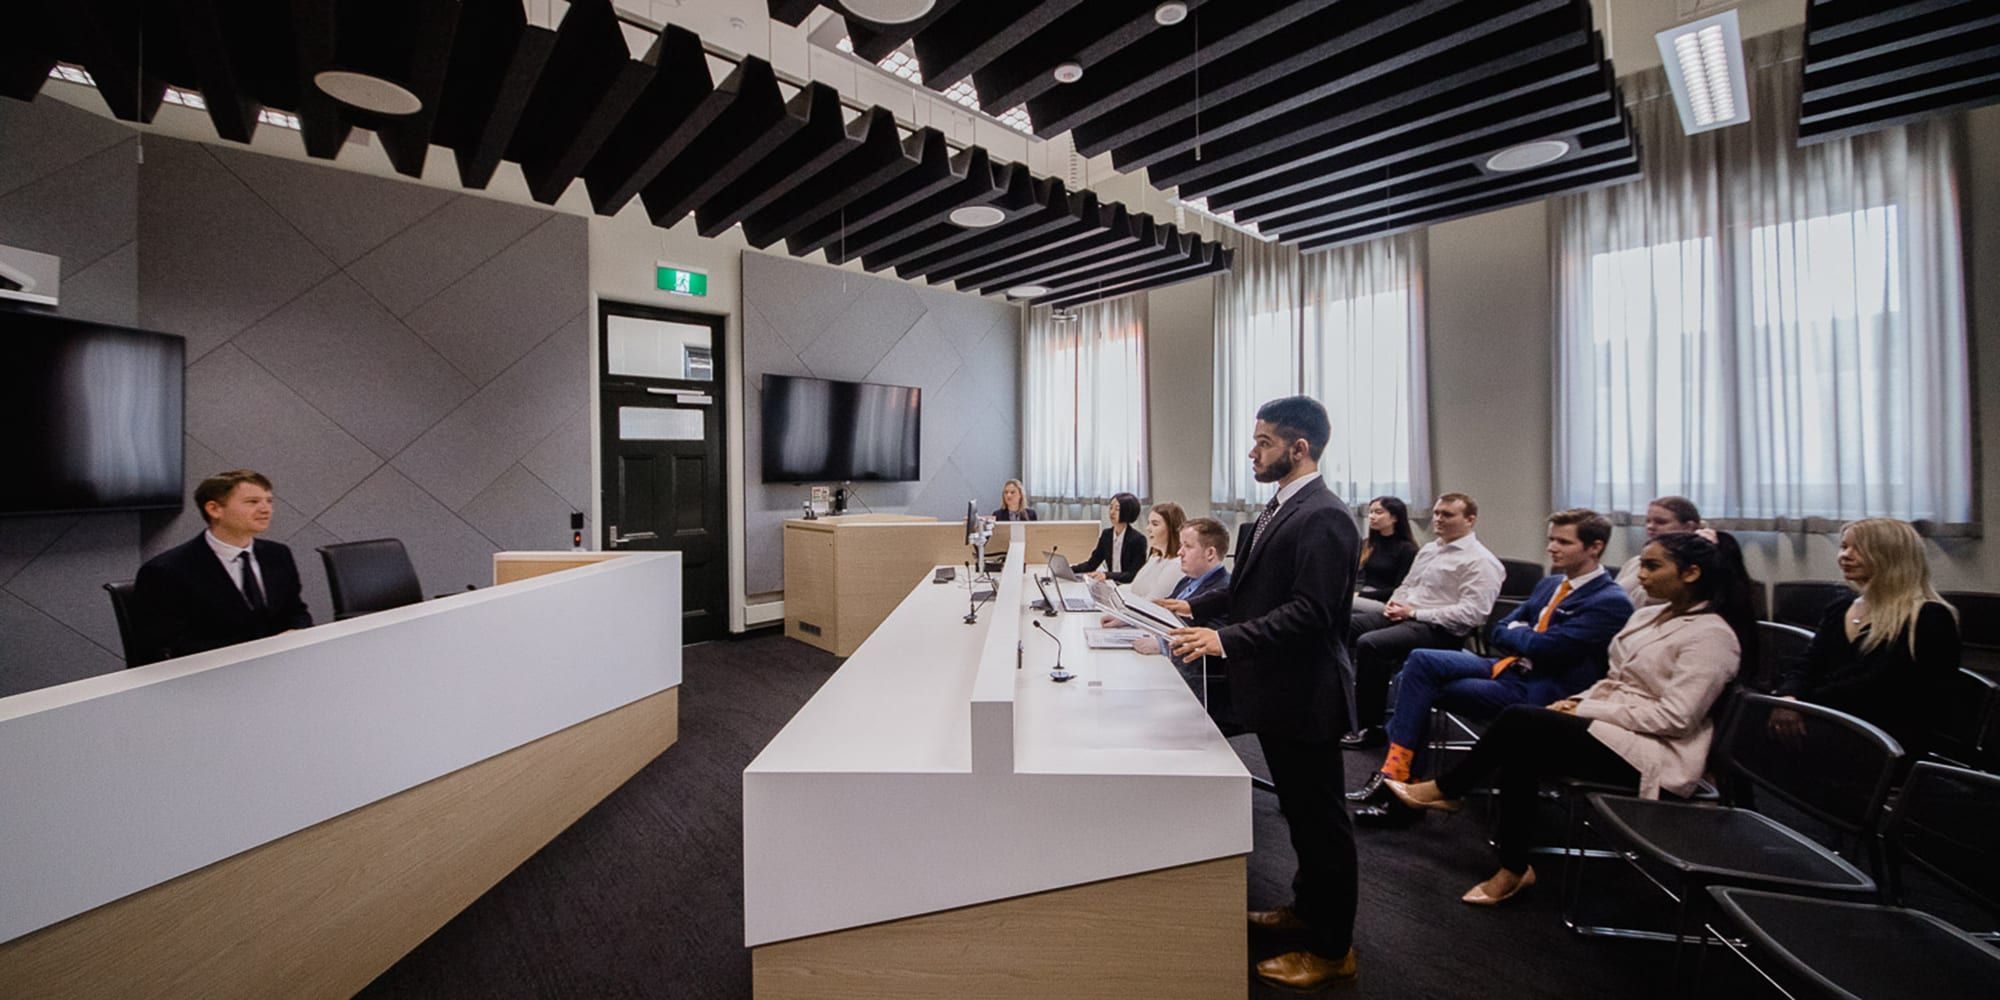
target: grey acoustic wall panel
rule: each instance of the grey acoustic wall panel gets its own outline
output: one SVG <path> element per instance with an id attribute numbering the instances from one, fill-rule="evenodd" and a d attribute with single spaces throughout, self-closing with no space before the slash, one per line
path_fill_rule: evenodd
<path id="1" fill-rule="evenodd" d="M 371 537 L 403 537 L 429 594 L 488 583 L 492 551 L 568 546 L 567 514 L 589 503 L 587 235 L 581 218 L 231 149 L 148 136 L 140 166 L 129 130 L 91 114 L 47 100 L 0 103 L 0 242 L 64 253 L 64 314 L 162 330 L 188 337 L 187 487 L 213 471 L 249 465 L 274 477 L 279 498 L 270 539 L 292 546 L 316 620 L 332 617 L 318 546 Z M 203 523 L 187 506 L 177 513 L 0 518 L 0 696 L 123 666 L 104 581 L 131 578 L 142 559 L 193 536 Z"/>
<path id="2" fill-rule="evenodd" d="M 808 489 L 798 484 L 763 484 L 761 460 L 761 382 L 765 373 L 916 386 L 922 389 L 921 479 L 915 482 L 862 484 L 858 487 L 868 510 L 959 517 L 968 498 L 995 508 L 1003 480 L 1019 475 L 1019 309 L 1000 302 L 748 251 L 742 255 L 743 285 L 746 594 L 752 596 L 783 590 L 782 521 L 798 512 Z"/>

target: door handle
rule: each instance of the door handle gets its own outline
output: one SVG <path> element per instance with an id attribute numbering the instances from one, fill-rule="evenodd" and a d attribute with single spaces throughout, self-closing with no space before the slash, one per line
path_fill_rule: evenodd
<path id="1" fill-rule="evenodd" d="M 620 535 L 616 525 L 610 525 L 609 530 L 609 539 L 614 548 L 627 542 L 646 540 L 654 540 L 658 538 L 657 532 L 647 531 L 636 532 L 626 535 Z"/>

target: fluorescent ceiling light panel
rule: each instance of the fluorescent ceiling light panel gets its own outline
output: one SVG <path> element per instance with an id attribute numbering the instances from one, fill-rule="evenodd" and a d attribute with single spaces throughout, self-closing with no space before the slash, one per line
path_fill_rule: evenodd
<path id="1" fill-rule="evenodd" d="M 1749 110 L 1744 57 L 1736 10 L 1730 10 L 1658 33 L 1655 38 L 1662 55 L 1676 106 L 1686 133 L 1694 134 L 1749 121 Z"/>

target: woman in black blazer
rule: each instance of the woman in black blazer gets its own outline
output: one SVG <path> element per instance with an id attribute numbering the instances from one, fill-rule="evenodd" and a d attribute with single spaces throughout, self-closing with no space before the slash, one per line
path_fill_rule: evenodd
<path id="1" fill-rule="evenodd" d="M 1418 550 L 1409 525 L 1406 503 L 1395 496 L 1379 496 L 1370 501 L 1367 511 L 1367 528 L 1359 560 L 1359 578 L 1358 597 L 1386 603 L 1407 574 Z"/>
<path id="2" fill-rule="evenodd" d="M 1112 526 L 1104 529 L 1089 559 L 1072 567 L 1078 573 L 1096 573 L 1118 583 L 1130 583 L 1137 571 L 1145 564 L 1147 543 L 1143 532 L 1130 527 L 1139 515 L 1140 502 L 1134 494 L 1122 492 L 1113 496 L 1107 506 L 1107 514 Z"/>
<path id="3" fill-rule="evenodd" d="M 994 511 L 992 516 L 997 521 L 1035 521 L 1038 513 L 1026 504 L 1024 487 L 1019 479 L 1008 479 L 1003 486 L 1003 506 Z"/>
<path id="4" fill-rule="evenodd" d="M 1860 593 L 1834 602 L 1825 611 L 1805 656 L 1785 670 L 1775 693 L 1846 712 L 1880 726 L 1903 745 L 1911 760 L 1928 750 L 1948 683 L 1959 666 L 1961 640 L 1955 612 L 1932 587 L 1922 540 L 1912 525 L 1886 517 L 1856 521 L 1843 529 L 1838 560 L 1845 578 Z M 1771 715 L 1773 728 L 1789 728 L 1802 724 L 1795 713 L 1781 712 Z"/>

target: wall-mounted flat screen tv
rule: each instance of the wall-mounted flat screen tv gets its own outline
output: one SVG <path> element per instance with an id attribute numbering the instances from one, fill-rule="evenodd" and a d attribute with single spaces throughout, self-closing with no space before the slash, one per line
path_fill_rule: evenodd
<path id="1" fill-rule="evenodd" d="M 911 481 L 920 479 L 920 438 L 921 390 L 913 387 L 771 375 L 762 378 L 762 453 L 764 482 Z"/>
<path id="2" fill-rule="evenodd" d="M 0 311 L 0 460 L 0 514 L 174 508 L 182 504 L 185 370 L 185 341 L 180 337 L 29 312 Z"/>

